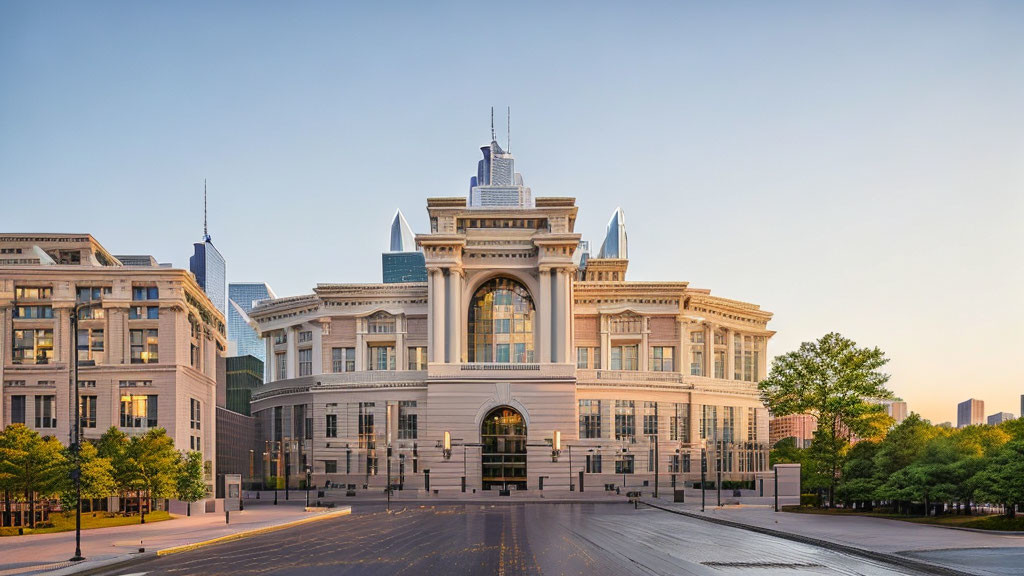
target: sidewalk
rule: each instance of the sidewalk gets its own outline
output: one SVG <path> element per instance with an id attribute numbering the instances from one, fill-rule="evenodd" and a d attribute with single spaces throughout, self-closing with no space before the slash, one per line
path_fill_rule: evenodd
<path id="1" fill-rule="evenodd" d="M 973 532 L 872 517 L 854 516 L 838 516 L 777 512 L 772 507 L 746 506 L 709 507 L 701 514 L 699 502 L 680 504 L 661 498 L 657 500 L 646 498 L 661 507 L 681 511 L 688 515 L 723 520 L 761 529 L 777 531 L 802 537 L 820 540 L 867 551 L 919 560 L 975 574 L 996 575 L 1019 574 L 1024 561 L 1024 535 Z"/>
<path id="2" fill-rule="evenodd" d="M 205 514 L 188 517 L 178 516 L 171 520 L 148 524 L 96 529 L 82 531 L 81 545 L 86 561 L 79 563 L 68 562 L 75 549 L 75 535 L 74 531 L 0 538 L 0 576 L 17 575 L 60 570 L 54 574 L 65 574 L 89 569 L 139 556 L 139 548 L 144 547 L 147 554 L 152 555 L 162 550 L 269 528 L 307 519 L 327 518 L 350 513 L 350 507 L 339 507 L 327 512 L 305 512 L 302 501 L 294 500 L 274 507 L 271 502 L 246 502 L 246 510 L 230 513 L 230 524 L 225 524 L 225 514 Z"/>
<path id="3" fill-rule="evenodd" d="M 559 489 L 520 491 L 511 491 L 509 496 L 499 496 L 498 491 L 479 490 L 474 493 L 471 489 L 464 493 L 457 488 L 438 489 L 437 494 L 420 490 L 396 490 L 391 494 L 391 503 L 409 503 L 428 504 L 445 502 L 466 503 L 623 503 L 628 500 L 624 493 L 620 495 L 598 488 L 582 492 Z M 323 497 L 317 498 L 315 492 L 311 493 L 311 505 L 315 505 L 317 501 L 325 504 L 332 503 L 338 506 L 357 503 L 382 503 L 388 500 L 383 488 L 367 490 L 357 490 L 355 496 L 346 496 L 346 490 L 331 489 L 325 492 Z M 256 491 L 245 491 L 246 507 L 251 502 L 273 503 L 274 491 L 260 491 L 260 500 L 255 500 Z M 279 502 L 285 503 L 283 490 L 278 493 Z M 296 500 L 296 491 L 292 491 L 291 501 Z M 298 497 L 304 500 L 304 492 L 298 492 Z"/>

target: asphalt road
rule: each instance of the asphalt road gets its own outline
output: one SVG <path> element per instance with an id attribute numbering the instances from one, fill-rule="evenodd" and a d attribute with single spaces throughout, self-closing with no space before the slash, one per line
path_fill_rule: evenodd
<path id="1" fill-rule="evenodd" d="M 705 574 L 781 575 L 790 574 L 843 574 L 854 575 L 917 574 L 887 565 L 781 539 L 650 509 L 635 510 L 627 504 L 513 504 L 507 505 L 460 504 L 436 506 L 405 506 L 386 513 L 379 505 L 354 506 L 351 515 L 192 551 L 139 562 L 110 574 L 188 574 L 417 575 L 495 574 L 504 576 L 552 574 L 594 576 Z"/>

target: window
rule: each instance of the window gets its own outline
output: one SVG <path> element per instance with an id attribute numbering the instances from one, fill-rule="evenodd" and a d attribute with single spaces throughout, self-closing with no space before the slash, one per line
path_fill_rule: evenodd
<path id="1" fill-rule="evenodd" d="M 724 442 L 730 443 L 734 441 L 735 437 L 735 419 L 736 411 L 735 407 L 728 406 L 723 407 L 722 416 L 722 433 L 720 439 Z"/>
<path id="2" fill-rule="evenodd" d="M 615 439 L 630 442 L 635 442 L 635 434 L 636 430 L 635 419 L 635 403 L 631 400 L 615 400 Z"/>
<path id="3" fill-rule="evenodd" d="M 52 306 L 46 305 L 38 305 L 36 306 L 17 306 L 13 308 L 13 318 L 18 319 L 53 319 L 53 313 Z"/>
<path id="4" fill-rule="evenodd" d="M 92 362 L 96 364 L 102 364 L 104 360 L 104 329 L 79 329 L 77 336 L 77 353 L 79 362 Z"/>
<path id="5" fill-rule="evenodd" d="M 275 354 L 276 378 L 278 380 L 282 380 L 287 379 L 287 362 L 286 353 L 277 353 Z"/>
<path id="6" fill-rule="evenodd" d="M 704 405 L 702 408 L 702 414 L 700 422 L 700 439 L 707 439 L 717 437 L 717 406 Z"/>
<path id="7" fill-rule="evenodd" d="M 288 342 L 287 336 L 287 332 L 282 330 L 274 334 L 274 344 L 277 345 L 284 344 Z"/>
<path id="8" fill-rule="evenodd" d="M 312 374 L 312 349 L 298 349 L 298 358 L 299 376 L 308 376 Z"/>
<path id="9" fill-rule="evenodd" d="M 673 366 L 674 347 L 655 346 L 650 348 L 649 359 L 649 369 L 652 371 L 664 371 L 669 372 L 673 371 Z"/>
<path id="10" fill-rule="evenodd" d="M 43 300 L 52 298 L 52 287 L 15 287 L 15 300 Z"/>
<path id="11" fill-rule="evenodd" d="M 159 289 L 155 286 L 134 286 L 133 288 L 132 297 L 133 301 L 155 300 L 159 299 Z"/>
<path id="12" fill-rule="evenodd" d="M 616 460 L 615 465 L 615 474 L 630 474 L 634 473 L 634 455 L 628 454 L 622 454 L 619 459 Z"/>
<path id="13" fill-rule="evenodd" d="M 383 346 L 372 345 L 369 347 L 370 357 L 369 370 L 395 370 L 396 359 L 394 346 L 387 345 Z"/>
<path id="14" fill-rule="evenodd" d="M 312 340 L 312 331 L 300 331 L 298 337 L 298 343 L 311 342 Z"/>
<path id="15" fill-rule="evenodd" d="M 532 297 L 523 285 L 509 278 L 495 278 L 485 283 L 477 289 L 471 301 L 468 318 L 468 362 L 494 362 L 525 363 L 534 362 L 534 341 L 533 328 L 535 309 Z"/>
<path id="16" fill-rule="evenodd" d="M 645 402 L 643 404 L 643 432 L 645 436 L 654 436 L 658 435 L 658 402 Z"/>
<path id="17" fill-rule="evenodd" d="M 587 400 L 581 399 L 579 402 L 579 437 L 582 439 L 601 438 L 601 400 Z"/>
<path id="18" fill-rule="evenodd" d="M 638 370 L 639 368 L 637 360 L 638 356 L 638 345 L 626 345 L 624 346 L 615 346 L 611 347 L 611 362 L 610 370 Z"/>
<path id="19" fill-rule="evenodd" d="M 677 474 L 681 472 L 680 465 L 680 454 L 672 454 L 670 459 L 669 468 L 669 473 L 673 474 Z"/>
<path id="20" fill-rule="evenodd" d="M 674 406 L 674 414 L 670 419 L 670 440 L 685 443 L 690 443 L 690 434 L 689 430 L 690 422 L 690 405 L 687 403 L 676 403 Z"/>
<path id="21" fill-rule="evenodd" d="M 201 430 L 201 404 L 199 400 L 195 399 L 190 399 L 190 428 L 194 430 Z"/>
<path id="22" fill-rule="evenodd" d="M 337 473 L 337 460 L 324 460 L 325 469 L 325 473 L 330 474 Z"/>
<path id="23" fill-rule="evenodd" d="M 699 345 L 691 345 L 690 349 L 691 353 L 690 373 L 694 376 L 704 376 L 704 348 L 703 343 Z M 703 333 L 692 333 L 690 337 L 699 334 L 703 337 Z"/>
<path id="24" fill-rule="evenodd" d="M 377 460 L 375 448 L 375 436 L 373 408 L 375 406 L 373 402 L 360 402 L 358 405 L 358 448 L 366 450 L 366 469 L 368 475 L 376 475 L 377 471 Z"/>
<path id="25" fill-rule="evenodd" d="M 97 396 L 93 395 L 79 396 L 79 406 L 80 428 L 97 428 Z"/>
<path id="26" fill-rule="evenodd" d="M 76 288 L 76 301 L 79 303 L 84 303 L 100 301 L 103 296 L 111 295 L 111 287 L 84 287 L 80 286 Z"/>
<path id="27" fill-rule="evenodd" d="M 753 382 L 760 381 L 760 357 L 764 342 L 764 338 L 760 336 L 745 336 L 738 334 L 734 334 L 734 379 Z"/>
<path id="28" fill-rule="evenodd" d="M 158 400 L 157 395 L 139 395 L 121 394 L 120 422 L 122 428 L 152 428 L 157 426 Z"/>
<path id="29" fill-rule="evenodd" d="M 752 407 L 748 407 L 747 412 L 747 442 L 757 442 L 757 410 Z"/>
<path id="30" fill-rule="evenodd" d="M 11 395 L 11 423 L 26 424 L 26 395 Z"/>
<path id="31" fill-rule="evenodd" d="M 379 312 L 369 317 L 367 324 L 367 332 L 373 334 L 392 333 L 396 333 L 396 320 L 394 316 L 384 312 Z"/>
<path id="32" fill-rule="evenodd" d="M 337 414 L 327 414 L 325 424 L 326 432 L 325 434 L 327 438 L 337 438 Z"/>
<path id="33" fill-rule="evenodd" d="M 408 370 L 427 370 L 427 348 L 423 346 L 418 347 L 408 347 Z"/>
<path id="34" fill-rule="evenodd" d="M 56 428 L 57 422 L 55 416 L 56 410 L 55 399 L 55 395 L 42 395 L 34 397 L 35 409 L 35 428 Z"/>
<path id="35" fill-rule="evenodd" d="M 147 308 L 147 318 L 152 320 L 159 319 L 159 306 L 151 306 Z"/>
<path id="36" fill-rule="evenodd" d="M 418 431 L 417 427 L 418 421 L 418 417 L 415 411 L 417 407 L 417 401 L 411 401 L 407 400 L 398 402 L 398 439 L 417 439 L 418 435 Z"/>
<path id="37" fill-rule="evenodd" d="M 589 367 L 589 363 L 588 359 L 589 355 L 589 348 L 581 347 L 577 347 L 577 369 L 586 369 Z"/>
<path id="38" fill-rule="evenodd" d="M 592 455 L 586 455 L 586 473 L 602 473 L 602 456 L 599 454 Z"/>
<path id="39" fill-rule="evenodd" d="M 130 333 L 131 357 L 131 363 L 135 364 L 140 363 L 158 363 L 158 331 L 155 329 L 133 330 Z"/>
<path id="40" fill-rule="evenodd" d="M 726 363 L 726 351 L 716 350 L 714 354 L 714 378 L 725 379 Z"/>
<path id="41" fill-rule="evenodd" d="M 48 364 L 52 361 L 53 353 L 53 329 L 27 329 L 25 330 L 14 330 L 12 354 L 12 363 L 17 364 Z"/>
<path id="42" fill-rule="evenodd" d="M 333 372 L 355 372 L 355 348 L 332 348 L 332 368 Z"/>

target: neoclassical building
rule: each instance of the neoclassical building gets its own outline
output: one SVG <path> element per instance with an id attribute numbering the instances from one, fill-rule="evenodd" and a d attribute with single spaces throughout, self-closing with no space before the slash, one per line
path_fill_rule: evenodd
<path id="1" fill-rule="evenodd" d="M 487 147 L 468 196 L 427 199 L 430 231 L 414 238 L 427 263 L 427 282 L 366 284 L 318 284 L 312 294 L 262 301 L 251 311 L 250 320 L 266 341 L 268 383 L 252 396 L 261 449 L 256 468 L 264 480 L 288 476 L 294 488 L 310 466 L 313 480 L 381 491 L 389 480 L 403 490 L 475 491 L 509 487 L 520 490 L 600 490 L 613 486 L 653 484 L 656 472 L 662 485 L 700 480 L 702 447 L 707 449 L 709 481 L 720 467 L 724 480 L 748 481 L 767 467 L 768 419 L 755 385 L 766 373 L 769 313 L 752 304 L 719 297 L 683 282 L 627 281 L 628 253 L 623 212 L 615 211 L 598 255 L 585 255 L 575 226 L 578 209 L 574 197 L 532 197 L 513 168 L 511 156 L 493 142 Z"/>

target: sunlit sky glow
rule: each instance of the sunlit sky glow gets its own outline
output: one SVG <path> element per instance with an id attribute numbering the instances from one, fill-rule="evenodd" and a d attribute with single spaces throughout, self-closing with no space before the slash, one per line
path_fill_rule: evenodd
<path id="1" fill-rule="evenodd" d="M 210 181 L 210 234 L 228 262 L 229 281 L 267 281 L 282 296 L 309 292 L 317 282 L 377 282 L 391 216 L 400 207 L 418 233 L 426 230 L 425 197 L 464 195 L 489 131 L 489 106 L 499 109 L 512 108 L 512 150 L 527 183 L 538 196 L 575 196 L 580 207 L 578 230 L 596 244 L 613 209 L 623 206 L 630 236 L 631 280 L 684 280 L 722 296 L 754 302 L 775 313 L 770 353 L 776 355 L 833 330 L 889 353 L 892 389 L 928 419 L 955 421 L 955 403 L 972 396 L 986 400 L 986 414 L 1019 410 L 1024 387 L 1024 238 L 1024 3 L 930 2 L 828 3 L 485 3 L 346 6 L 338 3 L 3 2 L 0 12 L 0 230 L 92 233 L 113 253 L 146 253 L 183 267 L 202 231 L 202 181 Z"/>

